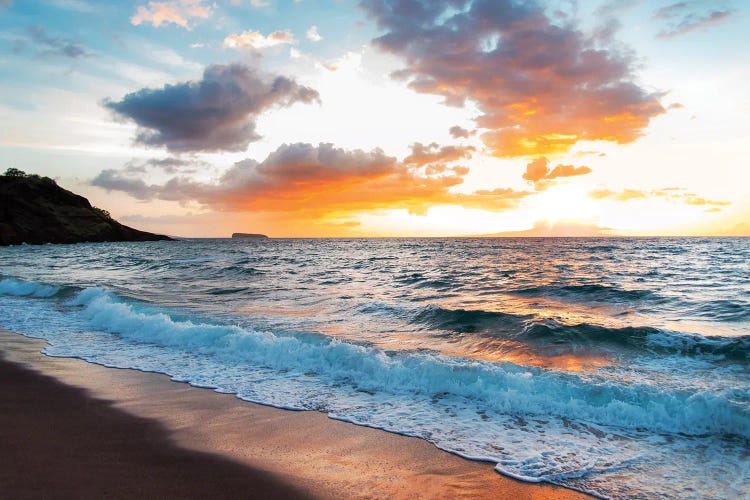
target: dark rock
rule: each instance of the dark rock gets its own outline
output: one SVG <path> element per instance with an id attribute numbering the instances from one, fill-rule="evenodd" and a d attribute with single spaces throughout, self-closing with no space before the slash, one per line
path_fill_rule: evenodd
<path id="1" fill-rule="evenodd" d="M 0 245 L 93 242 L 118 241 L 147 241 L 172 240 L 169 237 L 137 230 L 121 224 L 109 217 L 107 212 L 92 206 L 87 199 L 64 189 L 59 186 L 50 178 L 33 175 L 25 175 L 21 171 L 20 175 L 0 175 Z"/>

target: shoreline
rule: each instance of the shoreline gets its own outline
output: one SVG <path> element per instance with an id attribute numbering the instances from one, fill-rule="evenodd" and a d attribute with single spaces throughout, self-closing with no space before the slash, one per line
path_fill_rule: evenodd
<path id="1" fill-rule="evenodd" d="M 235 396 L 172 381 L 168 376 L 129 369 L 108 368 L 78 359 L 49 357 L 41 353 L 47 342 L 0 329 L 1 374 L 16 374 L 2 385 L 5 424 L 0 430 L 0 442 L 8 443 L 17 422 L 42 418 L 52 419 L 54 427 L 69 426 L 65 435 L 50 433 L 44 440 L 30 439 L 13 452 L 23 453 L 34 469 L 24 472 L 31 477 L 56 478 L 64 484 L 76 477 L 65 474 L 65 463 L 81 469 L 75 460 L 87 460 L 111 474 L 97 474 L 94 481 L 110 495 L 123 485 L 123 480 L 135 478 L 136 492 L 172 492 L 168 497 L 186 498 L 185 491 L 197 497 L 208 488 L 215 497 L 235 496 L 251 487 L 253 496 L 338 498 L 367 498 L 491 498 L 566 499 L 590 497 L 555 485 L 525 483 L 497 473 L 491 464 L 467 460 L 419 439 L 340 421 L 315 411 L 291 411 L 244 401 Z M 96 424 L 120 432 L 121 440 L 113 442 L 116 450 L 126 454 L 112 459 L 121 466 L 118 471 L 79 447 L 69 448 L 65 440 L 75 443 L 88 440 L 92 446 L 111 450 L 110 433 L 98 433 L 85 426 L 72 425 L 94 415 Z M 160 457 L 172 457 L 171 464 L 159 465 L 155 474 L 137 475 L 138 469 Z M 25 397 L 21 380 L 34 385 L 38 397 Z M 21 485 L 7 470 L 0 483 Z M 199 480 L 208 469 L 210 476 L 222 478 L 211 483 Z M 36 481 L 36 498 L 50 481 Z M 49 449 L 65 460 L 49 461 Z M 57 405 L 79 402 L 61 412 Z M 24 497 L 24 491 L 14 491 L 15 497 Z M 99 496 L 91 490 L 82 497 Z M 192 480 L 198 489 L 187 488 Z M 142 443 L 151 443 L 150 452 Z M 44 398 L 43 393 L 58 397 Z M 79 453 L 65 458 L 65 453 Z"/>

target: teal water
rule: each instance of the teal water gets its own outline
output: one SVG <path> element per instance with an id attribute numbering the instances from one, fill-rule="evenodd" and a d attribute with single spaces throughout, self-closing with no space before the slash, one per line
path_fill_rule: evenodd
<path id="1" fill-rule="evenodd" d="M 545 481 L 607 497 L 738 498 L 750 493 L 750 240 L 737 238 L 553 239 L 196 240 L 165 242 L 0 247 L 0 326 L 49 340 L 48 355 L 77 357 L 101 364 L 167 373 L 176 379 L 278 407 L 323 411 L 335 418 L 421 437 L 465 457 L 493 462 L 501 473 L 529 481 Z"/>

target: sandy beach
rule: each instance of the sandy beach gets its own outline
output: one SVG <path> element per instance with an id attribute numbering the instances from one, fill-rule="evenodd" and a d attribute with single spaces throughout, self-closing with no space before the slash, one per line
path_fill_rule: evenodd
<path id="1" fill-rule="evenodd" d="M 333 420 L 320 413 L 288 411 L 240 401 L 236 397 L 171 381 L 164 375 L 106 368 L 75 359 L 51 358 L 40 354 L 46 343 L 0 330 L 0 347 L 3 359 L 0 365 L 0 441 L 5 464 L 0 470 L 0 489 L 16 498 L 74 497 L 79 498 L 227 498 L 231 497 L 318 498 L 583 498 L 581 494 L 559 487 L 523 483 L 497 474 L 491 464 L 469 461 L 440 450 L 422 440 Z"/>

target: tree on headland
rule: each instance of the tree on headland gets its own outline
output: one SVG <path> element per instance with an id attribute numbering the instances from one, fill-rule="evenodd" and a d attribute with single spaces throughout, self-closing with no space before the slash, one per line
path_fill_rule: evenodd
<path id="1" fill-rule="evenodd" d="M 7 177 L 20 178 L 30 179 L 43 182 L 49 184 L 56 184 L 55 180 L 49 177 L 45 176 L 41 176 L 37 174 L 29 174 L 19 169 L 11 167 L 7 169 L 3 175 Z"/>
<path id="2" fill-rule="evenodd" d="M 4 175 L 10 177 L 27 177 L 27 175 L 24 171 L 14 168 L 9 168 L 5 171 Z"/>
<path id="3" fill-rule="evenodd" d="M 98 214 L 103 217 L 108 219 L 112 219 L 111 215 L 110 215 L 109 211 L 93 206 L 92 205 L 92 209 Z"/>

